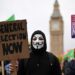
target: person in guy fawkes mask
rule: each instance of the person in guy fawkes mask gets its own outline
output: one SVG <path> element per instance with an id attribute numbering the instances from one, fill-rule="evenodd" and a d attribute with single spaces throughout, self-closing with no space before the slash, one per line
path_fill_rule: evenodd
<path id="1" fill-rule="evenodd" d="M 38 54 L 39 55 L 44 53 L 45 51 L 46 53 L 46 41 L 44 33 L 38 30 L 39 31 L 35 31 L 32 35 L 31 40 L 31 49 L 34 54 Z"/>
<path id="2" fill-rule="evenodd" d="M 25 63 L 24 60 L 21 60 L 19 63 L 18 75 L 61 75 L 61 71 L 59 62 L 57 58 L 57 57 L 50 53 L 46 52 L 47 45 L 46 44 L 46 38 L 43 32 L 39 30 L 35 31 L 32 35 L 31 40 L 31 50 L 30 57 Z"/>
<path id="3" fill-rule="evenodd" d="M 47 45 L 46 44 L 46 38 L 43 32 L 39 30 L 35 31 L 32 35 L 31 40 L 31 47 L 30 58 L 26 59 L 23 59 L 19 61 L 18 70 L 17 75 L 61 75 L 61 71 L 60 64 L 56 56 L 55 56 L 51 53 L 46 52 Z"/>

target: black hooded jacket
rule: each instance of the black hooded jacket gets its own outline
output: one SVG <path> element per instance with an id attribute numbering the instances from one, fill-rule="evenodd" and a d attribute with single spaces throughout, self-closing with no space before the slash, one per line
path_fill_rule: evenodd
<path id="1" fill-rule="evenodd" d="M 30 58 L 29 59 L 25 59 L 24 61 L 24 59 L 20 60 L 19 65 L 18 74 L 16 75 L 61 75 L 61 70 L 59 62 L 56 56 L 55 56 L 51 53 L 46 52 L 47 45 L 46 44 L 46 39 L 44 33 L 38 30 L 39 31 L 35 31 L 32 35 L 31 40 L 31 50 L 32 50 L 30 54 Z M 36 50 L 35 49 L 32 45 L 32 39 L 35 34 L 41 34 L 44 38 L 45 42 L 44 43 L 44 47 L 42 49 Z"/>

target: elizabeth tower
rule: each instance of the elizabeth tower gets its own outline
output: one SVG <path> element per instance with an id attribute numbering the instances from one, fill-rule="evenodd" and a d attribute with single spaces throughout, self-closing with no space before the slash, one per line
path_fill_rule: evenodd
<path id="1" fill-rule="evenodd" d="M 49 22 L 50 26 L 50 39 L 51 43 L 50 41 L 51 48 L 51 52 L 58 57 L 61 56 L 62 56 L 63 52 L 63 22 L 62 17 L 60 13 L 58 1 L 56 0 L 55 0 L 53 13 L 52 14 L 51 18 Z"/>

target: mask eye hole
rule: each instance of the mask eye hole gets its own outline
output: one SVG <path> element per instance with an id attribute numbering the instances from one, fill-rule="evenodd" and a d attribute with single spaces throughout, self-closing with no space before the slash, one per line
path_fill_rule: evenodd
<path id="1" fill-rule="evenodd" d="M 39 40 L 45 40 L 41 37 L 39 37 Z"/>
<path id="2" fill-rule="evenodd" d="M 37 38 L 35 37 L 33 37 L 34 42 Z"/>

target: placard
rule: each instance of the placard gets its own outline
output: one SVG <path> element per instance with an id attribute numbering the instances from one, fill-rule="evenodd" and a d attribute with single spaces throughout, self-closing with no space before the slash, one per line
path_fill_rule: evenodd
<path id="1" fill-rule="evenodd" d="M 71 15 L 71 37 L 74 38 L 75 38 L 75 15 Z"/>
<path id="2" fill-rule="evenodd" d="M 23 58 L 28 58 L 29 56 L 28 43 L 27 28 L 27 21 L 25 20 L 17 20 L 15 21 L 8 21 L 10 22 L 4 21 L 5 22 L 0 22 L 0 60 L 11 60 Z"/>

